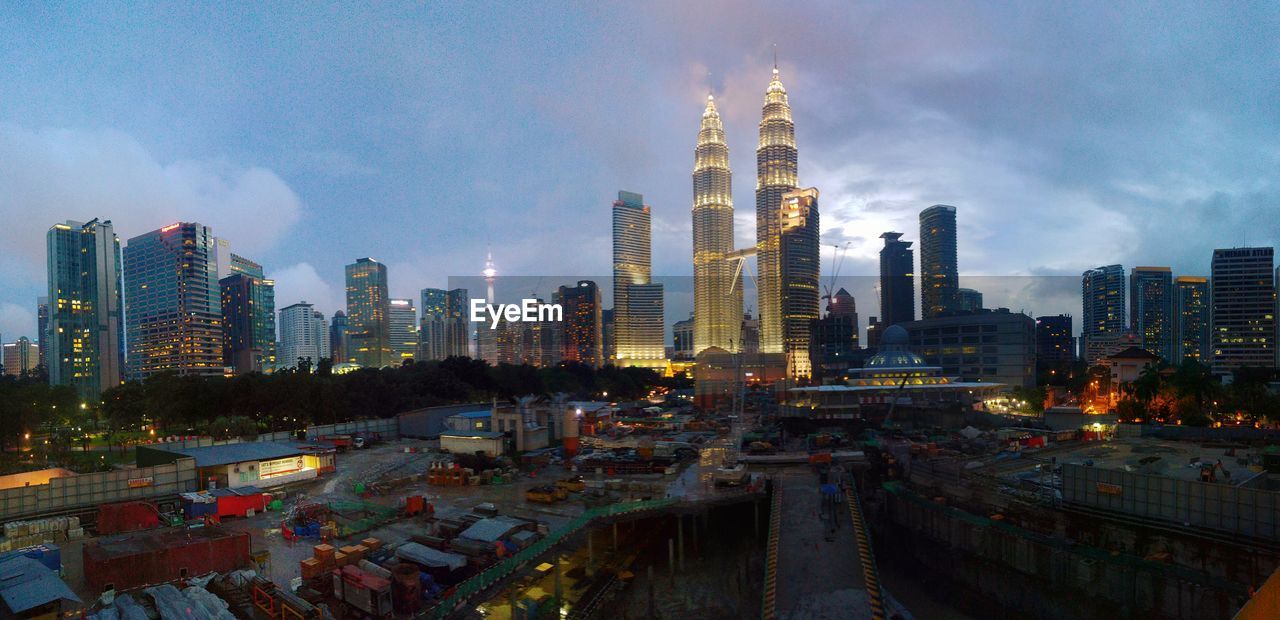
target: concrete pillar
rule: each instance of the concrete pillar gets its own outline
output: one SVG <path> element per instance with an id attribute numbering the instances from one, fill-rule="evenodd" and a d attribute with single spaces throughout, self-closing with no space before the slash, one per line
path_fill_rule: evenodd
<path id="1" fill-rule="evenodd" d="M 586 573 L 589 577 L 593 575 L 594 555 L 592 530 L 588 529 L 586 532 L 588 540 L 588 560 L 586 568 Z"/>
<path id="2" fill-rule="evenodd" d="M 618 551 L 618 524 L 615 522 L 612 527 L 613 541 L 613 547 L 614 551 Z"/>
<path id="3" fill-rule="evenodd" d="M 677 538 L 678 560 L 679 571 L 684 572 L 684 558 L 685 552 L 684 548 L 683 523 L 684 520 L 683 515 L 677 515 L 678 524 L 677 525 Z"/>

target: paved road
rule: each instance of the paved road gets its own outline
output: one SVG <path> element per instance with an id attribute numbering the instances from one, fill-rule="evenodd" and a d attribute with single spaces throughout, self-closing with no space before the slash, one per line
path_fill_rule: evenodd
<path id="1" fill-rule="evenodd" d="M 871 618 L 861 563 L 847 505 L 841 495 L 833 510 L 825 506 L 820 493 L 818 476 L 809 467 L 796 467 L 782 471 L 773 478 L 782 493 L 782 515 L 778 556 L 777 614 L 780 620 L 826 620 Z M 906 618 L 912 617 L 891 598 L 887 602 L 888 612 Z"/>

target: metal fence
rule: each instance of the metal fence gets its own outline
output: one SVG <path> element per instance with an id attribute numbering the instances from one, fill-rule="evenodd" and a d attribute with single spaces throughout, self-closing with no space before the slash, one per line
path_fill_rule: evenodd
<path id="1" fill-rule="evenodd" d="M 1152 519 L 1192 526 L 1209 528 L 1242 535 L 1273 540 L 1280 538 L 1280 493 L 1253 488 L 1243 488 L 1226 484 L 1183 480 L 1080 465 L 1067 464 L 1062 467 L 1063 498 L 1065 502 Z"/>
<path id="2" fill-rule="evenodd" d="M 486 590 L 536 559 L 567 538 L 597 519 L 641 511 L 665 508 L 676 503 L 675 498 L 614 504 L 589 509 L 562 528 L 555 531 L 527 548 L 487 569 L 457 586 L 453 593 L 441 601 L 438 605 L 421 613 L 416 617 L 441 620 L 458 610 L 475 595 Z"/>
<path id="3" fill-rule="evenodd" d="M 27 486 L 0 491 L 0 520 L 11 520 L 25 516 L 48 514 L 105 503 L 196 491 L 197 477 L 194 459 L 182 458 L 174 463 L 149 467 L 132 468 L 51 479 L 47 484 Z"/>

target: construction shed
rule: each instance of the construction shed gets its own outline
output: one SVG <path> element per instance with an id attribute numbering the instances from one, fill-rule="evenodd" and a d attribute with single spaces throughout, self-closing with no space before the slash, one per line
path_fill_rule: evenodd
<path id="1" fill-rule="evenodd" d="M 120 590 L 163 583 L 181 578 L 192 577 L 212 572 L 224 572 L 247 567 L 250 562 L 250 535 L 245 532 L 231 532 L 215 526 L 189 529 L 170 529 L 149 533 L 130 534 L 87 541 L 82 550 L 85 581 L 93 592 L 102 592 L 109 588 Z"/>
<path id="2" fill-rule="evenodd" d="M 57 573 L 38 561 L 29 557 L 18 555 L 0 561 L 0 618 L 55 618 L 74 611 L 81 606 L 81 601 L 59 577 Z"/>
<path id="3" fill-rule="evenodd" d="M 307 463 L 307 456 L 296 444 L 279 442 L 245 442 L 199 447 L 185 447 L 175 444 L 164 444 L 137 447 L 137 463 L 142 466 L 170 463 L 182 458 L 194 458 L 201 489 L 232 488 L 247 486 L 268 487 L 317 477 L 320 469 Z"/>

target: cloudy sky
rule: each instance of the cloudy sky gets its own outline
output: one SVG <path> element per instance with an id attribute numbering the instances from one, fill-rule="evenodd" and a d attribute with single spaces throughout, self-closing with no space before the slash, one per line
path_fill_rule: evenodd
<path id="1" fill-rule="evenodd" d="M 753 242 L 755 134 L 774 45 L 796 119 L 801 184 L 820 188 L 824 244 L 851 243 L 841 276 L 873 275 L 880 232 L 897 229 L 916 240 L 919 210 L 937 202 L 958 206 L 961 276 L 1046 276 L 987 282 L 988 303 L 1041 313 L 1078 312 L 1078 273 L 1105 263 L 1171 265 L 1179 274 L 1205 274 L 1213 247 L 1275 244 L 1280 234 L 1280 6 L 1272 3 L 735 3 L 432 3 L 364 9 L 298 4 L 9 6 L 0 14 L 0 332 L 6 341 L 35 332 L 34 305 L 45 286 L 44 232 L 61 220 L 112 219 L 123 240 L 181 219 L 209 224 L 278 280 L 278 306 L 306 299 L 328 314 L 342 306 L 342 265 L 364 255 L 388 263 L 393 296 L 416 297 L 416 290 L 479 272 L 490 245 L 501 273 L 521 276 L 608 275 L 610 203 L 620 188 L 643 193 L 653 208 L 655 274 L 689 275 L 692 150 L 705 95 L 712 90 L 726 119 L 742 245 Z M 872 294 L 858 294 L 863 315 L 877 313 Z M 687 312 L 676 300 L 668 319 Z"/>

